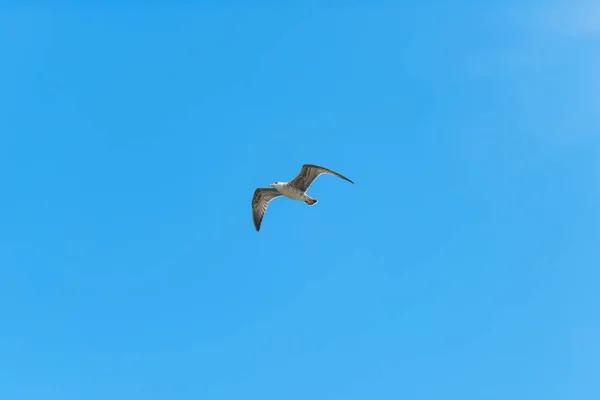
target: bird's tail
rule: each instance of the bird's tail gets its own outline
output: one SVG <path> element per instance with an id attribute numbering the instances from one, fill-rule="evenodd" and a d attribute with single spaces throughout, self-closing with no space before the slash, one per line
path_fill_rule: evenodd
<path id="1" fill-rule="evenodd" d="M 313 198 L 307 198 L 304 202 L 308 205 L 310 206 L 314 205 L 319 201 Z"/>

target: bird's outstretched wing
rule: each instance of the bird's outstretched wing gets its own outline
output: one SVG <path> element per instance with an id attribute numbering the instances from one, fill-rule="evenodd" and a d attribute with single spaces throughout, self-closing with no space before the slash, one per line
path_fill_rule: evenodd
<path id="1" fill-rule="evenodd" d="M 303 191 L 306 191 L 317 177 L 323 174 L 333 175 L 354 184 L 354 182 L 338 173 L 323 167 L 318 166 L 310 164 L 304 164 L 300 172 L 290 183 L 293 186 Z"/>
<path id="2" fill-rule="evenodd" d="M 261 226 L 262 221 L 269 202 L 274 199 L 282 195 L 276 189 L 272 188 L 259 188 L 255 190 L 254 195 L 252 201 L 252 210 L 253 220 L 255 225 L 256 231 L 259 231 Z"/>

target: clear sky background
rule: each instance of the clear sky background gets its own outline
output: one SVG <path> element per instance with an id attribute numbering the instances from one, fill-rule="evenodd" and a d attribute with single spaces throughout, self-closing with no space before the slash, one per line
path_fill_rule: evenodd
<path id="1" fill-rule="evenodd" d="M 0 24 L 0 396 L 1 400 L 357 399 L 600 399 L 600 292 L 600 3 L 573 1 L 407 1 L 205 2 L 187 6 L 167 1 L 138 2 L 126 0 L 101 4 L 67 2 L 33 6 L 1 5 Z M 355 186 L 331 176 L 320 177 L 308 192 L 320 202 L 314 207 L 280 198 L 270 204 L 259 234 L 253 227 L 250 204 L 254 189 L 294 178 L 303 163 L 322 164 L 356 181 Z"/>

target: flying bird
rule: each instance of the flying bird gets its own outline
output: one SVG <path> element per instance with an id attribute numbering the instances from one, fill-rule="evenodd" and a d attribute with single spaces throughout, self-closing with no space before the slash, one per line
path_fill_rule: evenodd
<path id="1" fill-rule="evenodd" d="M 325 174 L 335 176 L 354 184 L 354 182 L 338 173 L 323 167 L 310 164 L 305 164 L 298 175 L 291 182 L 276 182 L 272 183 L 270 188 L 259 188 L 255 190 L 252 202 L 252 211 L 254 223 L 257 232 L 260 230 L 261 224 L 269 202 L 278 197 L 283 196 L 293 200 L 302 201 L 311 207 L 316 204 L 317 200 L 307 195 L 306 192 L 311 185 L 320 175 Z"/>

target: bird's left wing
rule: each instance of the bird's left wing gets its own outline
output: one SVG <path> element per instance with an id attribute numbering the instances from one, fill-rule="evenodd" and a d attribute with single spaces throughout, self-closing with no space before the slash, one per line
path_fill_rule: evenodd
<path id="1" fill-rule="evenodd" d="M 274 199 L 282 195 L 276 189 L 272 188 L 258 188 L 254 193 L 252 201 L 252 210 L 253 220 L 255 225 L 256 231 L 260 231 L 261 224 L 269 202 Z"/>

